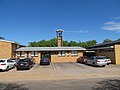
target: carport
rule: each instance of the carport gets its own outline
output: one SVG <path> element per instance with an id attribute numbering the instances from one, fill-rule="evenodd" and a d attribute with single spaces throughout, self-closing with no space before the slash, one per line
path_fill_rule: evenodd
<path id="1" fill-rule="evenodd" d="M 93 51 L 86 50 L 85 52 L 84 50 L 83 56 L 88 56 L 89 57 L 97 55 L 96 54 L 96 52 L 92 50 Z"/>
<path id="2" fill-rule="evenodd" d="M 87 51 L 92 51 L 90 50 L 95 51 L 96 56 L 97 55 L 106 56 L 108 58 L 110 58 L 113 64 L 120 64 L 120 54 L 119 56 L 120 52 L 120 40 L 118 41 L 114 41 L 106 43 L 96 45 L 89 47 L 87 47 Z"/>

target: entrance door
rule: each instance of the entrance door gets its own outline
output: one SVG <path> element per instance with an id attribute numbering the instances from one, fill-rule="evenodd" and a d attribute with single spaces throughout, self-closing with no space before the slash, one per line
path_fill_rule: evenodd
<path id="1" fill-rule="evenodd" d="M 45 52 L 41 52 L 41 58 L 46 57 L 50 59 L 51 62 L 51 53 L 47 51 L 43 51 Z"/>

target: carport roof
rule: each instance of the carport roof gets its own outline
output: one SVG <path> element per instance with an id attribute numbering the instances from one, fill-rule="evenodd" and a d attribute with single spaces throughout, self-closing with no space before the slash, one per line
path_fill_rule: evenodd
<path id="1" fill-rule="evenodd" d="M 85 48 L 79 47 L 22 47 L 18 49 L 15 50 L 18 51 L 61 51 L 74 50 L 87 50 Z"/>
<path id="2" fill-rule="evenodd" d="M 112 46 L 116 44 L 120 44 L 120 40 L 116 40 L 118 41 L 106 42 L 108 43 L 103 43 L 96 45 L 88 47 L 86 48 L 88 49 L 101 47 Z"/>

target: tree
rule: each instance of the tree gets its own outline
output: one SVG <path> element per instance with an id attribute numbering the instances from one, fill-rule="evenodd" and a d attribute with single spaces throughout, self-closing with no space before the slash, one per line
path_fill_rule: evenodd
<path id="1" fill-rule="evenodd" d="M 57 40 L 58 39 L 54 38 L 50 40 L 44 40 L 44 39 L 37 42 L 33 41 L 35 42 L 31 42 L 27 43 L 30 44 L 27 46 L 34 47 L 56 47 L 57 45 Z"/>
<path id="2" fill-rule="evenodd" d="M 63 42 L 63 46 L 65 47 L 69 46 L 69 42 L 66 40 L 64 41 Z"/>
<path id="3" fill-rule="evenodd" d="M 116 40 L 116 41 L 120 41 L 120 38 Z"/>
<path id="4" fill-rule="evenodd" d="M 113 41 L 109 39 L 105 39 L 103 42 L 103 43 L 107 43 Z"/>
<path id="5" fill-rule="evenodd" d="M 5 38 L 0 36 L 0 39 L 5 39 Z"/>
<path id="6" fill-rule="evenodd" d="M 57 45 L 57 40 L 58 39 L 54 38 L 48 41 L 50 45 L 50 47 L 56 47 Z"/>
<path id="7" fill-rule="evenodd" d="M 69 46 L 78 46 L 78 43 L 74 41 L 70 41 Z"/>
<path id="8" fill-rule="evenodd" d="M 66 40 L 64 41 L 63 39 L 63 47 L 75 47 L 73 46 L 80 47 L 84 47 L 85 48 L 89 46 L 96 45 L 97 43 L 97 41 L 96 40 L 92 40 L 84 42 L 79 42 L 81 41 L 78 42 L 74 41 L 70 41 L 70 42 Z M 29 46 L 32 47 L 56 47 L 57 45 L 57 39 L 55 38 L 53 38 L 49 40 L 41 40 L 37 42 L 33 41 L 35 42 L 29 42 Z"/>

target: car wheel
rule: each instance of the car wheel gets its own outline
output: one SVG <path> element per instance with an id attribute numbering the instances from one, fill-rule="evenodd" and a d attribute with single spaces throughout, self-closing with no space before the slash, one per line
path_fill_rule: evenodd
<path id="1" fill-rule="evenodd" d="M 86 60 L 85 64 L 87 65 L 88 64 Z"/>
<path id="2" fill-rule="evenodd" d="M 29 67 L 25 69 L 30 70 L 31 67 L 29 66 Z"/>
<path id="3" fill-rule="evenodd" d="M 92 66 L 95 67 L 95 63 L 93 62 Z"/>
<path id="4" fill-rule="evenodd" d="M 84 64 L 82 63 L 84 62 L 80 61 L 81 64 Z"/>
<path id="5" fill-rule="evenodd" d="M 10 70 L 9 69 L 9 66 L 7 66 L 6 71 Z"/>
<path id="6" fill-rule="evenodd" d="M 105 65 L 102 66 L 105 67 Z"/>

